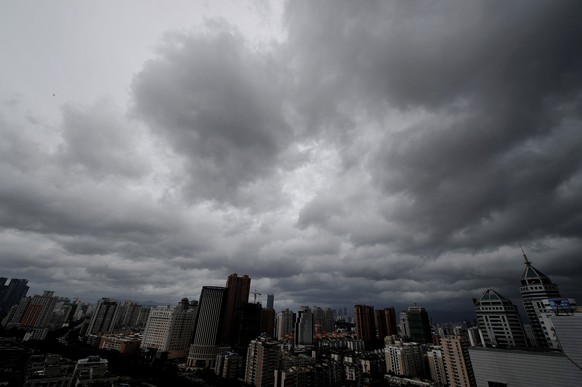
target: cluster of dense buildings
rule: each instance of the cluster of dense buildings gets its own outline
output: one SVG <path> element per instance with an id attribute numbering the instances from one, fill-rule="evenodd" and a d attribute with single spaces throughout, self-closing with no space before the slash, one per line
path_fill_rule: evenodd
<path id="1" fill-rule="evenodd" d="M 524 254 L 525 264 L 520 289 L 529 324 L 523 324 L 517 306 L 494 289 L 487 289 L 480 297 L 473 300 L 477 326 L 458 324 L 433 325 L 425 308 L 415 305 L 397 314 L 393 307 L 377 309 L 369 305 L 354 305 L 353 325 L 345 322 L 348 310 L 301 306 L 296 313 L 286 308 L 276 313 L 273 307 L 273 295 L 268 295 L 266 308 L 255 300 L 249 303 L 251 277 L 234 274 L 228 276 L 225 287 L 203 286 L 198 300 L 183 299 L 176 305 L 147 308 L 129 301 L 121 303 L 107 298 L 101 299 L 94 308 L 80 302 L 56 297 L 49 291 L 40 296 L 26 297 L 26 280 L 13 280 L 0 289 L 0 311 L 4 311 L 3 326 L 25 328 L 32 334 L 68 324 L 89 315 L 80 326 L 80 339 L 97 347 L 127 353 L 141 352 L 142 356 L 181 361 L 186 369 L 211 369 L 222 378 L 243 380 L 252 386 L 304 386 L 365 385 L 375 380 L 388 380 L 391 385 L 444 386 L 522 386 L 545 385 L 576 386 L 582 379 L 582 316 L 573 299 L 561 297 L 557 286 L 545 275 L 534 267 Z M 71 371 L 84 365 L 54 359 L 44 361 L 69 369 L 69 376 L 79 378 L 82 372 Z M 102 370 L 106 365 L 96 359 L 83 359 Z M 94 371 L 104 378 L 109 377 L 106 372 Z M 51 372 L 44 369 L 39 375 Z"/>

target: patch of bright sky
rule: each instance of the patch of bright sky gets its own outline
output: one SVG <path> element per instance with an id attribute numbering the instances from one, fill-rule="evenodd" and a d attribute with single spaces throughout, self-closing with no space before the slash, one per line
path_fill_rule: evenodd
<path id="1" fill-rule="evenodd" d="M 188 32 L 200 28 L 207 19 L 221 18 L 236 27 L 250 42 L 267 44 L 283 36 L 280 27 L 282 2 L 222 1 L 194 1 L 178 0 L 170 2 L 146 0 L 125 1 L 61 1 L 41 2 L 31 1 L 1 2 L 0 7 L 0 50 L 3 54 L 2 72 L 0 76 L 0 101 L 16 101 L 26 105 L 38 120 L 59 121 L 63 104 L 91 105 L 101 97 L 111 98 L 122 108 L 127 107 L 129 96 L 129 86 L 134 74 L 140 70 L 144 62 L 153 56 L 154 48 L 166 31 Z"/>

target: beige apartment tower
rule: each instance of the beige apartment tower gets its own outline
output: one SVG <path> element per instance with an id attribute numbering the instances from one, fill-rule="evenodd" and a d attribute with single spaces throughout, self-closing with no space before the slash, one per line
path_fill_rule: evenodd
<path id="1" fill-rule="evenodd" d="M 468 349 L 469 349 L 469 343 L 468 338 L 461 336 L 450 336 L 445 338 L 441 338 L 441 345 L 444 356 L 445 370 L 446 368 L 448 382 L 450 387 L 476 387 L 476 384 Z"/>

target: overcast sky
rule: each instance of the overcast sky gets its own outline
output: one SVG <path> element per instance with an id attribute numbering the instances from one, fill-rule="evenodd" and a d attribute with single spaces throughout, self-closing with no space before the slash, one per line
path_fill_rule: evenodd
<path id="1" fill-rule="evenodd" d="M 29 279 L 32 294 L 49 288 L 59 295 L 94 300 L 102 296 L 176 303 L 182 297 L 197 298 L 203 285 L 222 285 L 230 273 L 248 274 L 258 292 L 275 294 L 276 308 L 310 305 L 352 307 L 355 303 L 402 307 L 416 303 L 434 311 L 471 311 L 473 299 L 490 287 L 519 302 L 519 278 L 524 268 L 520 241 L 532 263 L 558 283 L 563 296 L 582 298 L 582 22 L 582 1 L 290 1 L 122 1 L 2 1 L 0 7 L 0 276 Z"/>

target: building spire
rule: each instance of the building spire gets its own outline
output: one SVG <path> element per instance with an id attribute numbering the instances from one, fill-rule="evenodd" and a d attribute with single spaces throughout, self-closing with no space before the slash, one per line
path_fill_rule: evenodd
<path id="1" fill-rule="evenodd" d="M 522 251 L 525 262 L 525 264 L 527 267 L 531 266 L 531 262 L 528 259 L 521 244 L 522 243 L 519 243 L 521 250 Z"/>

